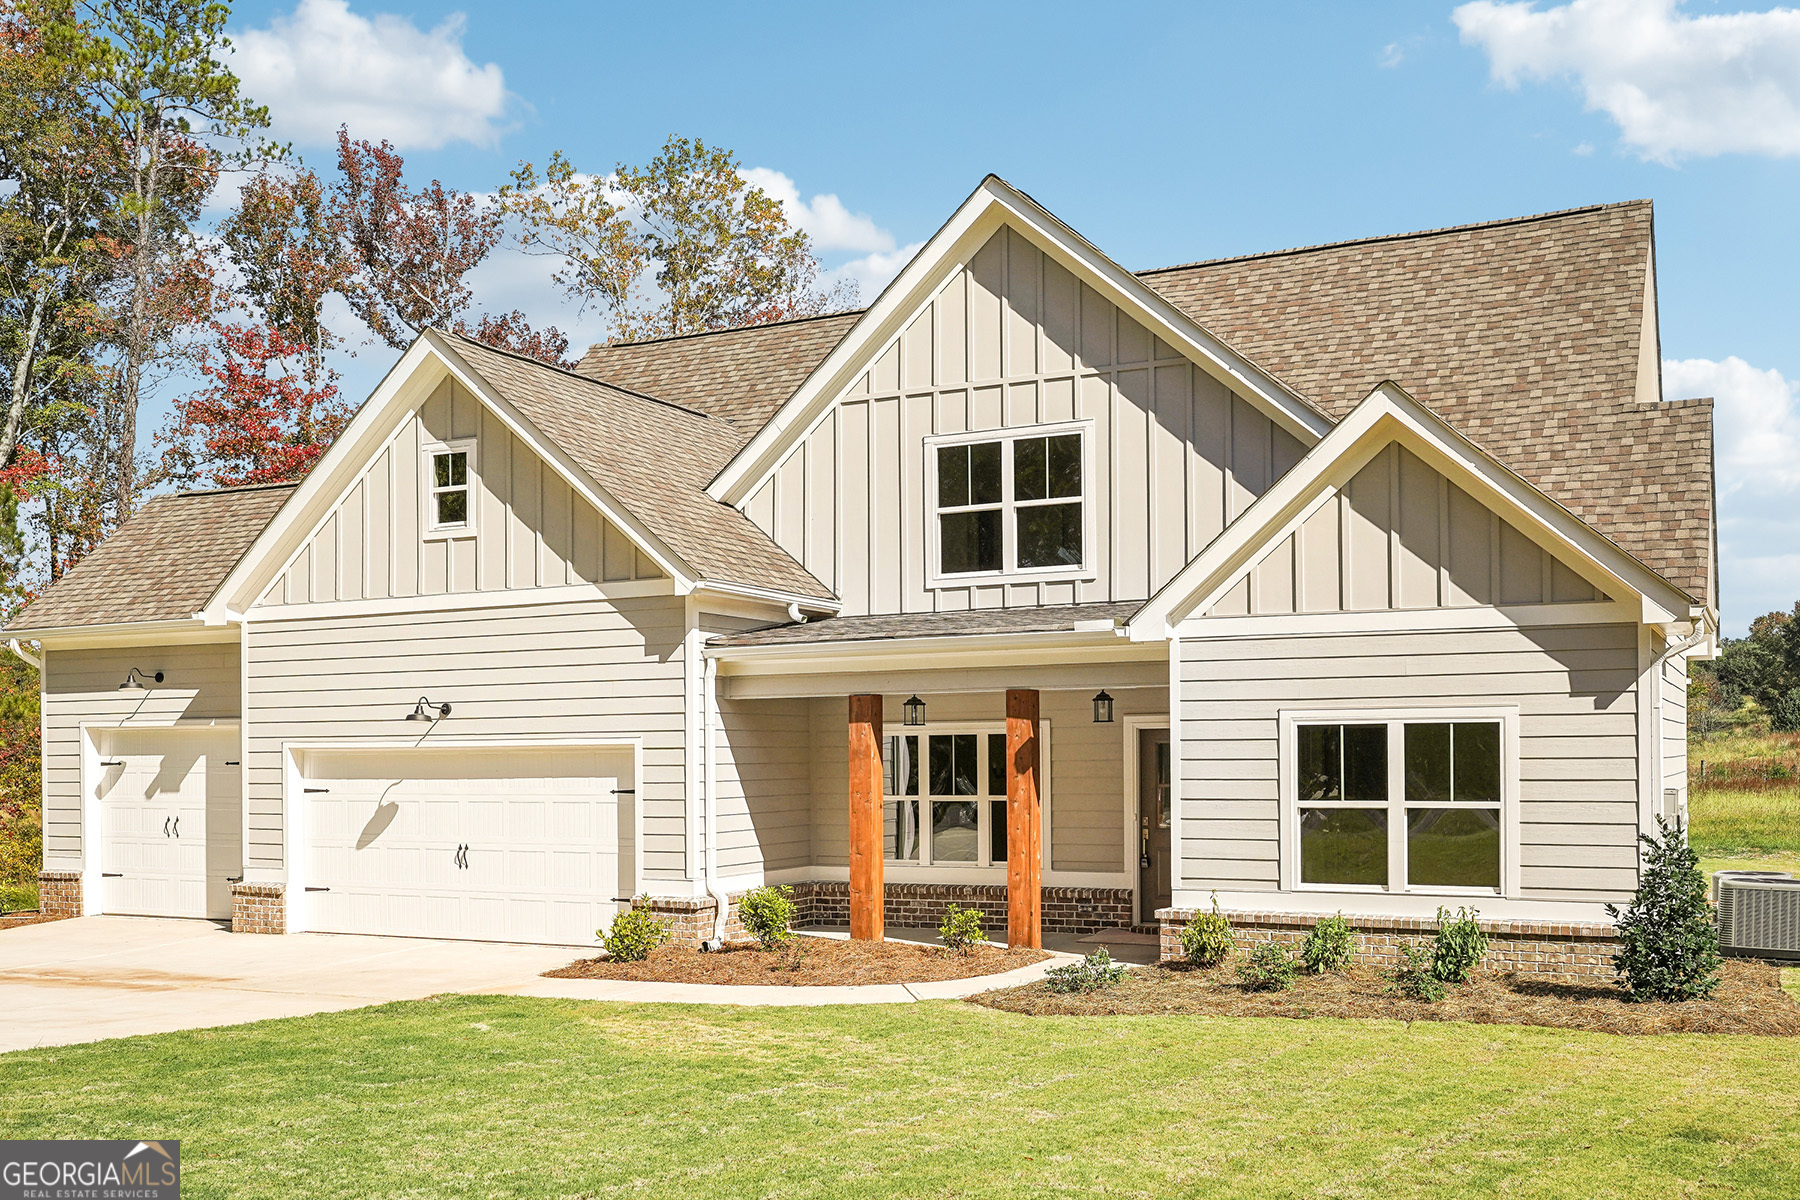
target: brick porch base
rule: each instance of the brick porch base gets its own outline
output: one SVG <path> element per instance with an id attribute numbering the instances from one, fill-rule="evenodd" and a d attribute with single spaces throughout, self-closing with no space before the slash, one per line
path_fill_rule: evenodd
<path id="1" fill-rule="evenodd" d="M 1614 978 L 1611 956 L 1620 948 L 1612 925 L 1604 923 L 1557 923 L 1480 919 L 1477 923 L 1489 941 L 1485 964 L 1494 969 L 1521 974 Z M 1357 961 L 1385 968 L 1398 964 L 1401 945 L 1428 945 L 1439 927 L 1435 918 L 1370 917 L 1346 916 L 1355 936 Z M 1297 949 L 1315 924 L 1330 913 L 1281 913 L 1226 910 L 1222 913 L 1230 922 L 1236 947 L 1243 952 L 1268 941 Z M 1203 909 L 1164 909 L 1157 912 L 1161 930 L 1161 959 L 1166 961 L 1183 957 L 1180 941 L 1184 926 Z"/>
<path id="2" fill-rule="evenodd" d="M 82 915 L 82 886 L 80 873 L 67 871 L 40 871 L 38 876 L 39 886 L 39 911 L 47 916 L 78 917 Z"/>
<path id="3" fill-rule="evenodd" d="M 237 883 L 232 885 L 232 909 L 231 928 L 233 933 L 286 934 L 284 889 L 281 885 Z"/>

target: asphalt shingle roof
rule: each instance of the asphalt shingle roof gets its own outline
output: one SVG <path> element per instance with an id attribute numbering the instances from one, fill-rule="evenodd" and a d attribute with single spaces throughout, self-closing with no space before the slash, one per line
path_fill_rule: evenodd
<path id="1" fill-rule="evenodd" d="M 835 643 L 887 639 L 1057 632 L 1072 632 L 1077 621 L 1104 620 L 1122 623 L 1142 606 L 1142 600 L 1002 609 L 982 609 L 932 613 L 843 616 L 780 625 L 712 638 L 709 645 L 731 647 Z"/>
<path id="2" fill-rule="evenodd" d="M 152 498 L 123 526 L 15 617 L 8 630 L 42 629 L 188 619 L 206 605 L 246 551 L 294 490 L 292 484 L 178 493 Z"/>

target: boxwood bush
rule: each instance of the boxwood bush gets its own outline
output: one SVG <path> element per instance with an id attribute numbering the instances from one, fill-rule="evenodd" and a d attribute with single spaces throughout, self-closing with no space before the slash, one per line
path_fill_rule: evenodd
<path id="1" fill-rule="evenodd" d="M 632 907 L 622 910 L 616 914 L 609 929 L 601 934 L 606 952 L 610 959 L 617 962 L 637 962 L 645 960 L 653 950 L 667 943 L 671 936 L 667 923 L 654 915 L 649 909 L 649 898 L 647 894 L 634 901 Z"/>
<path id="2" fill-rule="evenodd" d="M 938 932 L 946 948 L 953 954 L 966 954 L 976 944 L 985 940 L 984 919 L 981 910 L 974 908 L 964 908 L 952 902 L 947 904 Z"/>
<path id="3" fill-rule="evenodd" d="M 1212 912 L 1196 915 L 1183 929 L 1181 935 L 1182 950 L 1188 961 L 1202 968 L 1211 968 L 1222 962 L 1230 955 L 1234 943 L 1229 923 L 1220 911 L 1215 891 L 1212 897 Z"/>

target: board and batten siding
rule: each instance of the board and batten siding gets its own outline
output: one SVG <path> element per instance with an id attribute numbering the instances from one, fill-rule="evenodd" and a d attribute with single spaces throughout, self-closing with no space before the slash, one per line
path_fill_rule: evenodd
<path id="1" fill-rule="evenodd" d="M 403 417 L 396 431 L 260 601 L 263 606 L 499 591 L 662 577 L 656 565 L 573 489 L 473 394 L 447 378 L 417 410 Z M 425 536 L 425 446 L 474 438 L 471 500 L 476 517 L 474 533 L 455 537 Z"/>
<path id="2" fill-rule="evenodd" d="M 1103 725 L 1092 722 L 1092 692 L 1041 691 L 1039 716 L 1049 723 L 1048 788 L 1050 795 L 1045 866 L 1052 871 L 1118 873 L 1126 871 L 1123 825 L 1127 811 L 1136 812 L 1136 798 L 1122 795 L 1127 716 L 1167 717 L 1167 690 L 1132 687 L 1115 691 L 1115 722 Z M 812 837 L 815 866 L 848 866 L 848 712 L 845 698 L 811 700 Z M 1000 732 L 1006 723 L 1004 693 L 924 695 L 930 723 L 987 722 Z M 899 719 L 905 694 L 884 697 L 884 735 L 932 731 L 904 729 Z M 931 869 L 949 883 L 967 868 L 948 866 Z"/>
<path id="3" fill-rule="evenodd" d="M 1638 629 L 1629 623 L 1304 636 L 1208 637 L 1204 620 L 1186 622 L 1182 630 L 1180 752 L 1181 834 L 1179 888 L 1274 891 L 1279 888 L 1279 714 L 1283 709 L 1516 705 L 1520 711 L 1521 898 L 1594 902 L 1627 899 L 1637 884 L 1638 785 Z"/>
<path id="4" fill-rule="evenodd" d="M 375 614 L 252 621 L 249 633 L 249 757 L 245 779 L 250 831 L 247 856 L 251 869 L 279 873 L 283 867 L 283 743 L 392 740 L 413 735 L 423 727 L 403 720 L 421 694 L 453 705 L 452 715 L 422 735 L 496 741 L 567 737 L 642 738 L 643 778 L 636 782 L 644 835 L 645 879 L 681 879 L 686 871 L 684 637 L 687 619 L 683 598 L 671 596 L 482 608 L 419 614 Z"/>
<path id="5" fill-rule="evenodd" d="M 44 652 L 42 704 L 43 838 L 46 870 L 80 870 L 84 853 L 80 730 L 82 725 L 170 726 L 177 722 L 236 721 L 240 714 L 240 666 L 238 641 L 110 649 L 51 649 Z M 118 687 L 133 667 L 145 673 L 145 690 L 120 691 Z M 166 674 L 160 685 L 152 678 L 159 669 Z"/>
<path id="6" fill-rule="evenodd" d="M 921 612 L 1146 598 L 1164 584 L 1304 454 L 1302 443 L 1059 265 L 1019 232 L 1003 227 L 935 294 L 932 300 L 743 505 L 750 518 L 845 600 L 844 614 Z M 924 495 L 924 438 L 938 434 L 1003 429 L 1077 419 L 1093 421 L 1094 580 L 927 588 L 926 522 L 932 519 L 932 498 Z"/>
<path id="7" fill-rule="evenodd" d="M 1401 445 L 1389 444 L 1268 553 L 1209 610 L 1208 616 L 1229 616 L 1580 602 L 1606 599 L 1588 581 Z"/>

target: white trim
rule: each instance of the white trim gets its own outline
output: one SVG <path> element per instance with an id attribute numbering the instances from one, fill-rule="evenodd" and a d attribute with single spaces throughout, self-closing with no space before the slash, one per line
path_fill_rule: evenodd
<path id="1" fill-rule="evenodd" d="M 1095 554 L 1094 419 L 1089 418 L 1035 425 L 931 435 L 922 439 L 922 500 L 924 504 L 926 589 L 933 590 L 991 585 L 1091 581 L 1099 577 Z M 1024 508 L 1076 502 L 1082 506 L 1082 564 L 1024 569 L 1017 566 L 1017 521 L 1021 505 L 1016 496 L 1013 445 L 1021 440 L 1071 435 L 1080 437 L 1082 479 L 1080 496 L 1024 502 Z M 946 573 L 941 570 L 941 520 L 945 510 L 938 505 L 938 449 L 977 445 L 997 442 L 1001 447 L 1002 498 L 994 505 L 951 506 L 963 511 L 997 508 L 1001 514 L 1001 567 L 998 571 Z"/>
<path id="2" fill-rule="evenodd" d="M 882 738 L 919 736 L 922 748 L 919 764 L 920 792 L 915 796 L 883 794 L 883 802 L 916 799 L 921 807 L 921 859 L 887 859 L 884 836 L 884 877 L 899 882 L 1006 882 L 1006 863 L 929 862 L 931 802 L 973 801 L 978 804 L 978 858 L 988 858 L 991 847 L 991 812 L 984 812 L 979 806 L 1006 802 L 1006 795 L 995 796 L 985 790 L 973 796 L 943 796 L 928 792 L 929 746 L 925 739 L 932 735 L 975 734 L 979 764 L 988 764 L 987 736 L 1006 734 L 1006 718 L 931 722 L 927 700 L 927 723 L 921 726 L 891 725 L 884 719 Z M 1038 760 L 1040 824 L 1049 834 L 1044 840 L 1045 847 L 1053 847 L 1054 834 L 1051 773 L 1051 718 L 1038 718 Z M 895 879 L 892 870 L 896 866 L 917 878 Z M 985 771 L 977 767 L 978 786 L 986 787 Z M 1053 858 L 1053 850 L 1045 850 L 1045 858 Z M 984 830 L 988 840 L 981 840 Z"/>
<path id="3" fill-rule="evenodd" d="M 1187 889 L 1175 893 L 1173 907 L 1185 909 L 1207 909 L 1212 895 L 1216 894 L 1222 910 L 1314 915 L 1340 912 L 1347 917 L 1395 918 L 1432 918 L 1439 906 L 1458 898 L 1419 894 L 1330 891 L 1284 892 L 1269 890 Z M 1489 896 L 1475 904 L 1482 919 L 1566 923 L 1613 924 L 1602 902 L 1553 901 Z"/>
<path id="4" fill-rule="evenodd" d="M 1189 616 L 1174 631 L 1180 640 L 1220 640 L 1238 637 L 1305 637 L 1358 633 L 1453 631 L 1589 624 L 1636 624 L 1641 616 L 1639 607 L 1619 600 L 1535 605 L 1492 606 L 1288 614 L 1256 616 Z"/>
<path id="5" fill-rule="evenodd" d="M 1171 836 L 1172 858 L 1171 902 L 1181 890 L 1185 880 L 1184 810 L 1184 792 L 1182 781 L 1185 750 L 1183 739 L 1183 724 L 1182 645 L 1179 639 L 1172 639 L 1166 644 L 1169 661 L 1168 712 L 1171 743 Z"/>
<path id="6" fill-rule="evenodd" d="M 834 614 L 841 610 L 843 603 L 840 599 L 806 595 L 779 590 L 710 580 L 702 580 L 693 584 L 690 590 L 706 593 L 768 601 L 784 607 L 791 603 L 814 612 Z"/>
<path id="7" fill-rule="evenodd" d="M 1324 492 L 1344 486 L 1362 466 L 1388 445 L 1398 441 L 1440 473 L 1449 475 L 1475 500 L 1501 514 L 1539 545 L 1615 600 L 1633 593 L 1640 601 L 1636 618 L 1647 624 L 1684 619 L 1692 604 L 1687 597 L 1580 519 L 1480 449 L 1396 385 L 1385 381 L 1137 612 L 1128 625 L 1134 638 L 1161 637 L 1193 613 L 1207 611 L 1274 545 L 1291 533 Z"/>
<path id="8" fill-rule="evenodd" d="M 1309 894 L 1321 892 L 1388 897 L 1434 897 L 1444 900 L 1518 898 L 1522 892 L 1520 862 L 1519 708 L 1515 705 L 1444 706 L 1440 705 L 1345 707 L 1338 701 L 1329 706 L 1292 705 L 1278 710 L 1278 774 L 1280 855 L 1278 877 L 1282 892 Z M 1404 725 L 1455 722 L 1498 722 L 1501 727 L 1501 796 L 1498 806 L 1501 829 L 1500 889 L 1414 887 L 1405 880 Z M 1389 883 L 1386 887 L 1305 884 L 1299 876 L 1298 800 L 1296 786 L 1297 727 L 1320 724 L 1385 724 L 1388 741 L 1388 794 L 1380 806 L 1389 813 Z"/>
<path id="9" fill-rule="evenodd" d="M 247 623 L 261 624 L 276 621 L 458 612 L 581 602 L 606 602 L 638 598 L 676 595 L 673 581 L 667 578 L 480 592 L 470 592 L 256 607 L 245 619 Z"/>
<path id="10" fill-rule="evenodd" d="M 420 439 L 420 536 L 423 541 L 451 540 L 477 537 L 480 505 L 479 463 L 477 457 L 478 437 L 470 437 L 436 441 Z M 451 484 L 441 488 L 435 484 L 433 468 L 436 455 L 465 454 L 465 481 L 460 485 Z M 454 525 L 438 525 L 436 518 L 436 496 L 459 490 L 465 494 L 465 520 Z"/>
<path id="11" fill-rule="evenodd" d="M 1179 774 L 1180 761 L 1170 715 L 1134 715 L 1123 718 L 1123 809 L 1125 832 L 1122 869 L 1130 876 L 1134 919 L 1142 922 L 1152 914 L 1139 912 L 1142 869 L 1139 864 L 1142 851 L 1141 828 L 1143 817 L 1140 762 L 1141 758 L 1141 735 L 1142 731 L 1162 729 L 1170 731 L 1170 846 L 1171 896 L 1179 875 L 1180 847 L 1175 838 L 1179 820 L 1175 784 Z"/>
<path id="12" fill-rule="evenodd" d="M 33 630 L 9 630 L 7 635 L 36 640 L 43 649 L 99 648 L 156 644 L 201 644 L 236 640 L 237 634 L 226 625 L 204 623 L 196 618 L 166 621 L 117 623 L 98 625 L 49 627 Z"/>
<path id="13" fill-rule="evenodd" d="M 1304 443 L 1317 439 L 1331 427 L 1331 421 L 1281 382 L 1202 327 L 1154 289 L 1116 263 L 1031 198 L 990 174 L 895 278 L 820 365 L 707 487 L 708 495 L 738 507 L 753 496 L 795 443 L 805 436 L 875 356 L 906 328 L 954 270 L 960 268 L 993 233 L 1009 223 L 1039 245 L 1050 257 L 1259 409 Z"/>

